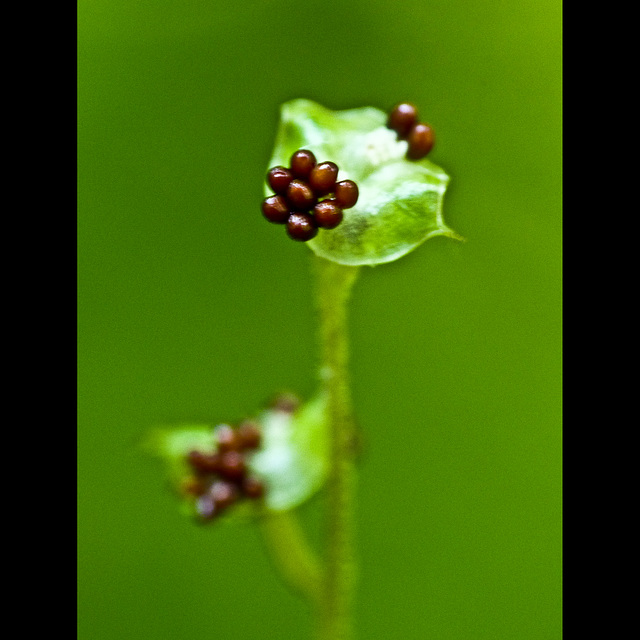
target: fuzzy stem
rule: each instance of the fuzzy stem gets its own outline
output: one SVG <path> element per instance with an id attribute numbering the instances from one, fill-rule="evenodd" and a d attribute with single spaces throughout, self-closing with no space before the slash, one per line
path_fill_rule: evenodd
<path id="1" fill-rule="evenodd" d="M 353 634 L 352 621 L 353 594 L 355 583 L 354 532 L 355 473 L 354 458 L 354 424 L 348 369 L 349 350 L 347 324 L 347 307 L 351 291 L 359 272 L 359 267 L 344 266 L 321 258 L 315 258 L 321 365 L 320 372 L 321 382 L 328 395 L 328 407 L 331 435 L 331 467 L 327 489 L 327 551 L 323 598 L 319 611 L 319 640 L 350 640 Z"/>

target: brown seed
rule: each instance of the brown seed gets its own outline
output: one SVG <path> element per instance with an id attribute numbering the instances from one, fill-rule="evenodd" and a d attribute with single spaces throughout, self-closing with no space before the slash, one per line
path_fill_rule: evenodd
<path id="1" fill-rule="evenodd" d="M 255 499 L 259 498 L 263 496 L 265 491 L 265 488 L 261 480 L 253 476 L 249 476 L 244 479 L 242 486 L 243 493 L 248 497 Z"/>
<path id="2" fill-rule="evenodd" d="M 286 227 L 289 237 L 298 241 L 307 241 L 317 236 L 318 230 L 312 216 L 306 213 L 301 213 L 297 212 L 290 215 Z"/>
<path id="3" fill-rule="evenodd" d="M 237 481 L 241 479 L 245 473 L 246 467 L 244 457 L 239 451 L 231 450 L 222 454 L 220 460 L 220 466 L 218 473 L 221 477 L 227 480 Z"/>
<path id="4" fill-rule="evenodd" d="M 418 114 L 416 107 L 410 103 L 399 103 L 391 111 L 388 118 L 387 127 L 398 132 L 398 138 L 403 139 L 407 136 L 417 120 Z"/>
<path id="5" fill-rule="evenodd" d="M 337 183 L 335 186 L 335 199 L 339 207 L 345 209 L 353 207 L 357 202 L 359 195 L 359 190 L 357 184 L 351 180 L 345 180 Z"/>
<path id="6" fill-rule="evenodd" d="M 326 195 L 332 192 L 335 185 L 339 169 L 335 163 L 328 161 L 316 165 L 309 174 L 308 183 L 312 190 L 319 196 Z"/>
<path id="7" fill-rule="evenodd" d="M 287 191 L 287 201 L 292 211 L 308 211 L 314 206 L 317 201 L 317 199 L 313 192 L 307 183 L 301 180 L 295 179 L 290 184 Z"/>
<path id="8" fill-rule="evenodd" d="M 297 178 L 306 179 L 317 163 L 315 155 L 309 150 L 301 149 L 293 153 L 290 160 L 290 170 L 294 177 Z"/>
<path id="9" fill-rule="evenodd" d="M 182 493 L 189 495 L 195 496 L 199 496 L 204 494 L 206 490 L 207 486 L 204 479 L 196 475 L 192 476 L 189 476 L 183 479 L 180 486 Z"/>
<path id="10" fill-rule="evenodd" d="M 242 449 L 257 449 L 261 443 L 261 432 L 257 424 L 249 421 L 245 421 L 238 426 L 236 433 L 239 444 Z"/>
<path id="11" fill-rule="evenodd" d="M 318 226 L 327 229 L 333 229 L 339 225 L 343 218 L 343 212 L 334 199 L 325 199 L 317 204 L 314 208 L 313 211 L 314 218 Z"/>
<path id="12" fill-rule="evenodd" d="M 414 126 L 410 132 L 407 139 L 409 146 L 407 152 L 407 159 L 416 160 L 423 158 L 429 153 L 433 146 L 435 141 L 435 135 L 432 128 L 428 125 L 423 123 L 419 123 Z"/>
<path id="13" fill-rule="evenodd" d="M 285 224 L 291 212 L 286 199 L 281 195 L 275 195 L 266 198 L 262 204 L 262 213 L 266 219 L 273 223 L 280 224 Z"/>
<path id="14" fill-rule="evenodd" d="M 221 459 L 219 454 L 208 454 L 195 450 L 187 454 L 187 459 L 194 471 L 207 474 L 218 473 L 221 465 Z"/>
<path id="15" fill-rule="evenodd" d="M 289 393 L 280 393 L 272 399 L 268 405 L 271 409 L 287 413 L 294 413 L 299 407 L 302 401 L 295 394 Z"/>
<path id="16" fill-rule="evenodd" d="M 231 483 L 223 481 L 216 481 L 211 485 L 210 494 L 217 509 L 222 509 L 226 508 L 235 502 L 236 502 L 240 495 L 237 487 Z"/>
<path id="17" fill-rule="evenodd" d="M 286 194 L 286 191 L 293 177 L 292 173 L 284 167 L 280 166 L 276 166 L 269 170 L 267 177 L 267 182 L 273 191 L 277 194 L 282 195 Z"/>
<path id="18" fill-rule="evenodd" d="M 223 424 L 217 426 L 215 432 L 216 441 L 218 448 L 220 453 L 239 448 L 240 443 L 234 429 L 229 425 Z"/>

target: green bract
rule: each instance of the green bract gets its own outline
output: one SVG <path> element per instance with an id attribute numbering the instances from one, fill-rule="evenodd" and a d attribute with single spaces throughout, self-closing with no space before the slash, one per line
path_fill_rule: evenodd
<path id="1" fill-rule="evenodd" d="M 407 142 L 397 140 L 397 134 L 386 127 L 387 114 L 373 106 L 334 112 L 310 100 L 298 99 L 283 104 L 274 149 L 268 168 L 279 165 L 287 167 L 292 153 L 301 148 L 312 150 L 319 162 L 332 161 L 339 166 L 338 180 L 352 179 L 359 185 L 359 199 L 355 206 L 345 211 L 343 222 L 333 230 L 322 230 L 307 245 L 319 256 L 344 265 L 374 265 L 395 261 L 431 237 L 441 235 L 456 239 L 462 239 L 443 222 L 441 203 L 450 178 L 443 170 L 427 159 L 412 162 L 406 159 Z M 272 195 L 267 185 L 265 195 Z"/>
<path id="2" fill-rule="evenodd" d="M 199 424 L 197 425 L 181 425 L 158 428 L 148 433 L 142 443 L 143 450 L 155 457 L 161 459 L 164 463 L 172 486 L 178 488 L 190 471 L 187 461 L 187 454 L 192 450 L 197 450 L 206 453 L 215 453 L 215 444 L 213 428 L 209 425 Z"/>
<path id="3" fill-rule="evenodd" d="M 284 511 L 302 504 L 321 488 L 326 478 L 329 467 L 329 446 L 328 423 L 326 411 L 326 398 L 324 394 L 320 394 L 313 400 L 303 405 L 294 413 L 273 409 L 264 412 L 257 418 L 262 427 L 263 441 L 261 448 L 252 458 L 250 464 L 251 470 L 265 481 L 266 486 L 265 503 L 268 509 L 276 511 Z"/>
<path id="4" fill-rule="evenodd" d="M 311 497 L 321 488 L 327 476 L 329 465 L 329 446 L 325 396 L 321 394 L 294 412 L 275 408 L 264 411 L 255 418 L 261 427 L 262 439 L 260 449 L 248 456 L 247 462 L 250 473 L 263 480 L 266 490 L 262 507 L 268 511 L 285 511 L 300 505 Z M 215 429 L 209 425 L 185 425 L 157 429 L 149 433 L 143 444 L 143 449 L 164 461 L 172 486 L 179 490 L 181 485 L 192 472 L 187 462 L 187 456 L 192 449 L 211 454 L 215 451 Z M 229 509 L 224 515 L 223 520 L 236 520 L 259 514 L 260 510 L 252 503 L 245 502 Z M 182 493 L 184 512 L 193 516 L 194 498 Z"/>

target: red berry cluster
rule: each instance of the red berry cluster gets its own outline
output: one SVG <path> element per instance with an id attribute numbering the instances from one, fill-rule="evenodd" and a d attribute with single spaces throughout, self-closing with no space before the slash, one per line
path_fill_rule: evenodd
<path id="1" fill-rule="evenodd" d="M 397 132 L 399 140 L 407 140 L 408 144 L 407 154 L 407 158 L 411 160 L 418 160 L 426 156 L 431 150 L 435 141 L 435 135 L 433 129 L 428 125 L 418 121 L 418 112 L 416 107 L 410 103 L 400 103 L 393 108 L 389 114 L 387 123 L 387 127 Z"/>
<path id="2" fill-rule="evenodd" d="M 229 507 L 243 498 L 258 499 L 264 495 L 265 488 L 261 481 L 248 473 L 246 454 L 260 447 L 261 433 L 257 424 L 246 421 L 235 427 L 224 424 L 217 427 L 215 433 L 216 452 L 206 453 L 196 450 L 191 451 L 187 457 L 192 473 L 185 481 L 183 488 L 186 493 L 195 497 L 195 504 L 198 517 L 204 521 L 213 520 Z"/>
<path id="3" fill-rule="evenodd" d="M 338 166 L 334 163 L 329 161 L 317 163 L 315 155 L 310 150 L 300 149 L 291 156 L 289 168 L 278 166 L 271 168 L 267 175 L 267 182 L 275 194 L 262 201 L 262 212 L 265 218 L 271 222 L 279 224 L 285 224 L 288 235 L 294 240 L 307 241 L 315 237 L 319 228 L 332 229 L 338 226 L 343 219 L 343 210 L 352 207 L 356 204 L 359 193 L 356 183 L 350 179 L 337 182 Z"/>

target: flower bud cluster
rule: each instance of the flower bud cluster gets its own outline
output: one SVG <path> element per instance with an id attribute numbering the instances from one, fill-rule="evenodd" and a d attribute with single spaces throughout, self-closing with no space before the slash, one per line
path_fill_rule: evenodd
<path id="1" fill-rule="evenodd" d="M 398 139 L 408 141 L 408 147 L 406 157 L 410 160 L 418 160 L 426 156 L 431 150 L 435 141 L 435 135 L 433 129 L 428 125 L 419 121 L 417 108 L 412 103 L 399 103 L 390 111 L 387 123 L 387 127 L 395 131 L 398 135 Z"/>
<path id="2" fill-rule="evenodd" d="M 273 223 L 286 225 L 287 233 L 293 240 L 308 241 L 316 236 L 319 228 L 332 229 L 338 226 L 343 220 L 343 210 L 353 207 L 357 201 L 359 193 L 356 183 L 351 180 L 337 181 L 339 169 L 335 163 L 329 161 L 318 163 L 312 151 L 300 149 L 291 156 L 289 167 L 277 166 L 270 169 L 267 175 L 267 182 L 275 194 L 268 197 L 262 202 L 262 212 L 265 218 Z"/>
<path id="3" fill-rule="evenodd" d="M 225 424 L 219 425 L 215 431 L 215 450 L 212 454 L 193 449 L 186 457 L 192 473 L 184 482 L 183 489 L 187 495 L 195 496 L 195 506 L 198 517 L 203 521 L 211 521 L 224 512 L 227 508 L 243 499 L 258 499 L 263 497 L 265 488 L 260 480 L 249 473 L 247 462 L 247 455 L 259 448 L 261 441 L 261 433 L 257 423 L 246 421 L 235 427 Z"/>

